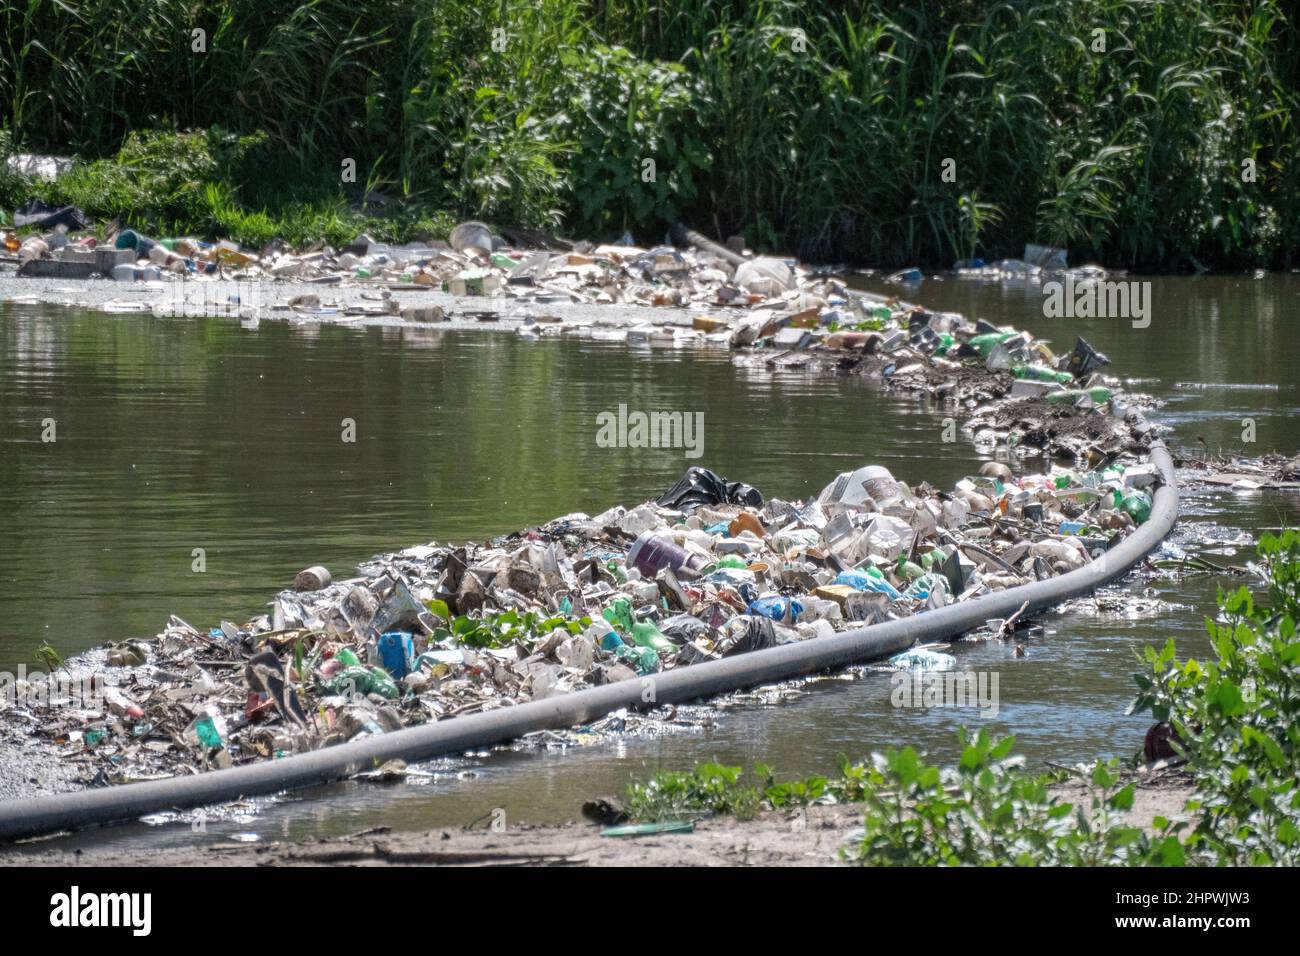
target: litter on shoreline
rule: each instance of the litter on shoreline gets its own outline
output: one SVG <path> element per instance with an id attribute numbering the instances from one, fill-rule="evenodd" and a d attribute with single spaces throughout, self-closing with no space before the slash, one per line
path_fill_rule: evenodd
<path id="1" fill-rule="evenodd" d="M 968 413 L 967 429 L 978 446 L 1004 447 L 1017 456 L 1069 457 L 1088 467 L 1148 446 L 1153 431 L 1116 399 L 1117 382 L 1102 373 L 1109 360 L 1081 337 L 1062 355 L 1028 333 L 951 313 L 933 312 L 903 300 L 855 292 L 838 276 L 785 259 L 759 256 L 736 264 L 705 250 L 580 242 L 531 247 L 509 244 L 484 223 L 463 222 L 446 241 L 391 246 L 361 235 L 345 249 L 292 251 L 275 242 L 256 253 L 229 242 L 151 238 L 126 229 L 101 242 L 90 236 L 72 240 L 67 230 L 84 221 L 78 209 L 25 208 L 26 220 L 55 225 L 52 233 L 7 240 L 20 262 L 19 274 L 83 277 L 113 274 L 125 289 L 212 289 L 220 277 L 266 281 L 271 295 L 280 280 L 294 284 L 282 302 L 255 304 L 234 295 L 203 307 L 250 320 L 280 316 L 307 321 L 387 320 L 428 325 L 449 322 L 491 323 L 507 319 L 524 338 L 566 335 L 660 347 L 730 349 L 739 364 L 863 375 L 894 390 L 923 394 Z M 686 310 L 689 321 L 617 323 L 564 318 L 564 306 L 618 304 Z M 115 300 L 100 307 L 109 312 L 151 311 L 163 315 L 189 312 L 195 303 L 182 293 L 156 303 Z M 433 303 L 418 294 L 437 291 L 453 296 L 456 305 Z M 335 286 L 359 289 L 362 301 L 343 301 Z M 1096 406 L 1111 409 L 1109 417 L 1088 414 Z M 1134 407 L 1149 402 L 1140 395 L 1129 395 Z M 514 235 L 540 244 L 543 237 Z M 1087 277 L 1105 273 L 1086 266 Z"/>
<path id="2" fill-rule="evenodd" d="M 479 545 L 421 545 L 371 559 L 349 580 L 334 581 L 325 568 L 309 567 L 259 615 L 241 624 L 225 621 L 204 631 L 174 617 L 156 638 L 99 648 L 47 674 L 0 686 L 0 719 L 81 768 L 88 784 L 121 783 L 272 759 L 371 735 L 632 678 L 899 618 L 1079 568 L 1127 535 L 1148 516 L 1159 475 L 1147 465 L 1115 461 L 1103 469 L 1016 476 L 995 461 L 949 490 L 902 483 L 882 467 L 868 466 L 836 476 L 815 500 L 789 502 L 764 498 L 758 490 L 695 467 L 656 500 L 591 516 L 578 512 Z"/>
<path id="3" fill-rule="evenodd" d="M 506 248 L 483 223 L 465 223 L 446 249 L 381 247 L 361 236 L 354 251 L 303 254 L 119 234 L 106 257 L 88 242 L 99 269 L 204 278 L 229 271 L 302 281 L 386 283 L 377 303 L 359 311 L 429 324 L 449 318 L 440 306 L 401 307 L 391 292 L 434 289 L 531 308 L 551 302 L 633 302 L 693 309 L 692 323 L 648 323 L 606 330 L 529 312 L 518 333 L 532 337 L 568 333 L 662 345 L 731 348 L 738 363 L 863 375 L 894 389 L 925 393 L 962 411 L 975 444 L 1048 459 L 1034 475 L 996 460 L 950 489 L 906 484 L 878 465 L 835 476 L 816 499 L 786 502 L 702 468 L 691 468 L 656 500 L 591 516 L 579 511 L 490 542 L 455 546 L 435 542 L 376 557 L 340 582 L 325 567 L 309 567 L 256 618 L 202 629 L 174 617 L 155 639 L 98 649 L 0 689 L 0 720 L 83 769 L 88 783 L 117 783 L 242 764 L 672 669 L 896 619 L 1081 568 L 1147 520 L 1160 475 L 1142 460 L 1156 432 L 1100 372 L 1109 361 L 1080 337 L 1065 355 L 1023 332 L 854 291 L 835 277 L 780 259 L 754 258 L 735 266 L 704 252 L 602 245 L 563 252 Z M 296 295 L 280 308 L 305 317 L 337 315 L 325 292 Z M 25 242 L 24 266 L 85 258 L 66 241 L 54 250 Z M 76 210 L 32 210 L 29 214 L 68 219 Z"/>

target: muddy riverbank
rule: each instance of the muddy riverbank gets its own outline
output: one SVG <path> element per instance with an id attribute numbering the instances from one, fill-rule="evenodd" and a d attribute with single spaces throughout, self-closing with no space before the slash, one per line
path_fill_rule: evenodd
<path id="1" fill-rule="evenodd" d="M 259 842 L 217 842 L 205 846 L 155 850 L 103 847 L 70 850 L 44 847 L 42 840 L 0 849 L 0 866 L 317 866 L 324 865 L 375 866 L 832 866 L 841 864 L 839 851 L 854 840 L 854 831 L 863 825 L 860 805 L 817 805 L 790 811 L 763 811 L 745 822 L 731 817 L 709 818 L 696 822 L 693 832 L 624 838 L 603 837 L 599 825 L 573 821 L 555 826 L 506 825 L 495 830 L 480 822 L 476 827 L 446 828 L 422 832 L 394 832 L 382 826 L 338 838 Z M 1175 821 L 1187 819 L 1182 807 L 1192 790 L 1185 776 L 1167 770 L 1152 777 L 1131 775 L 1136 783 L 1132 808 L 1122 814 L 1123 824 L 1150 828 L 1156 816 Z M 1090 789 L 1084 783 L 1068 782 L 1053 786 L 1052 793 L 1061 801 L 1087 807 Z"/>

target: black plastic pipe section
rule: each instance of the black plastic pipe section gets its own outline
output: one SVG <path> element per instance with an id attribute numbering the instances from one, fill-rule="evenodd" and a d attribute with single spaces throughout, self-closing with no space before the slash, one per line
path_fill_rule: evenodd
<path id="1" fill-rule="evenodd" d="M 373 768 L 392 758 L 416 761 L 502 743 L 535 731 L 584 724 L 618 709 L 697 700 L 745 688 L 890 656 L 920 641 L 942 640 L 979 627 L 988 619 L 1008 617 L 1026 603 L 1031 613 L 1087 593 L 1122 575 L 1160 543 L 1175 523 L 1179 503 L 1173 464 L 1163 443 L 1152 446 L 1151 460 L 1161 473 L 1163 484 L 1156 490 L 1149 520 L 1117 545 L 1079 570 L 900 619 L 837 634 L 681 668 L 662 673 L 357 740 L 305 754 L 189 776 L 0 803 L 0 841 L 132 819 L 163 810 L 193 807 L 327 783 Z"/>

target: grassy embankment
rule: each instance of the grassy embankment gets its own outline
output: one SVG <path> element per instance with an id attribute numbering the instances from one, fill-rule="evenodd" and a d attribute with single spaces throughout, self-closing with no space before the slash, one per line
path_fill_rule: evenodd
<path id="1" fill-rule="evenodd" d="M 73 153 L 87 162 L 79 173 L 53 187 L 0 180 L 0 206 L 38 193 L 156 233 L 198 232 L 258 245 L 271 239 L 343 241 L 362 228 L 389 239 L 435 236 L 466 215 L 608 239 L 628 229 L 650 242 L 677 216 L 719 235 L 741 232 L 757 247 L 870 263 L 946 266 L 958 257 L 1016 255 L 1026 240 L 1070 245 L 1075 259 L 1148 270 L 1292 265 L 1300 226 L 1300 179 L 1295 168 L 1300 40 L 1277 0 L 1072 0 L 987 4 L 963 0 L 795 3 L 791 0 L 508 0 L 486 5 L 458 0 L 377 0 L 373 3 L 158 0 L 125 6 L 108 0 L 26 0 L 0 9 L 0 148 Z M 343 160 L 355 161 L 356 182 L 341 182 Z"/>

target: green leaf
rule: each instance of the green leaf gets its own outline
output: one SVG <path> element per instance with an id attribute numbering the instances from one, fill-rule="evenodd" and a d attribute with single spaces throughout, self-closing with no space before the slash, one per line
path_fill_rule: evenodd
<path id="1" fill-rule="evenodd" d="M 1109 803 L 1115 810 L 1126 811 L 1131 809 L 1134 803 L 1135 788 L 1135 784 L 1129 784 L 1111 796 Z"/>
<path id="2" fill-rule="evenodd" d="M 1218 706 L 1224 715 L 1228 717 L 1236 717 L 1245 712 L 1244 701 L 1239 687 L 1229 679 L 1222 679 L 1215 688 L 1212 695 L 1212 703 Z"/>

